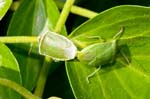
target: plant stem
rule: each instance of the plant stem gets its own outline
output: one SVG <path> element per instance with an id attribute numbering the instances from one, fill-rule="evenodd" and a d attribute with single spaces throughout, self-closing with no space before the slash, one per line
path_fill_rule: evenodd
<path id="1" fill-rule="evenodd" d="M 85 17 L 89 18 L 93 18 L 94 16 L 98 15 L 98 13 L 84 8 L 77 6 L 73 5 L 75 6 L 72 6 L 70 12 L 71 10 L 71 13 Z M 13 11 L 17 11 L 16 10 L 20 4 L 20 1 L 14 1 L 10 9 Z M 60 9 L 62 9 L 64 5 L 64 3 L 60 1 L 55 1 L 57 5 Z"/>
<path id="2" fill-rule="evenodd" d="M 55 32 L 59 33 L 64 25 L 68 16 L 72 6 L 75 0 L 67 0 L 63 8 L 57 23 L 55 28 Z"/>
<path id="3" fill-rule="evenodd" d="M 50 68 L 52 65 L 49 63 L 52 63 L 52 59 L 48 57 L 45 57 L 43 65 L 40 72 L 38 81 L 37 82 L 37 86 L 34 93 L 36 96 L 42 97 L 42 93 L 43 94 L 46 81 Z"/>
<path id="4" fill-rule="evenodd" d="M 90 18 L 96 17 L 95 16 L 99 14 L 93 11 L 91 11 L 87 9 L 81 7 L 75 6 L 73 6 L 71 10 L 72 13 L 75 14 L 85 17 Z"/>
<path id="5" fill-rule="evenodd" d="M 52 68 L 52 65 L 49 63 L 52 63 L 52 59 L 48 58 L 50 57 L 45 57 L 44 63 L 40 72 L 39 78 L 37 82 L 37 86 L 34 93 L 36 96 L 42 97 L 45 85 L 47 78 L 50 68 Z M 57 23 L 55 28 L 55 32 L 59 33 L 64 25 L 68 16 L 72 5 L 73 5 L 74 1 L 75 0 L 67 0 L 62 11 Z"/>
<path id="6" fill-rule="evenodd" d="M 92 18 L 96 16 L 97 14 L 98 16 L 98 13 L 84 8 L 80 7 L 74 5 L 74 6 L 71 7 L 71 13 L 85 17 L 90 18 Z M 58 7 L 61 8 L 63 7 L 64 3 L 59 1 L 55 1 Z"/>
<path id="7" fill-rule="evenodd" d="M 6 37 L 0 37 L 0 42 L 5 43 L 37 43 L 38 41 L 38 37 L 34 36 L 36 37 L 26 36 L 11 36 L 13 37 L 9 36 L 4 36 Z"/>
<path id="8" fill-rule="evenodd" d="M 10 80 L 4 78 L 0 78 L 0 85 L 2 85 L 10 88 L 14 90 L 23 96 L 27 99 L 42 99 L 40 98 L 35 96 L 29 91 L 23 87 L 16 83 Z"/>

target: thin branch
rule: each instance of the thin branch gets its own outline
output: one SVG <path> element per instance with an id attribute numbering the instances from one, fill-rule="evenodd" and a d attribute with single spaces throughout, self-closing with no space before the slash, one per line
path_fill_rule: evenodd
<path id="1" fill-rule="evenodd" d="M 42 99 L 40 98 L 35 96 L 29 91 L 15 82 L 12 81 L 4 78 L 0 78 L 0 85 L 2 85 L 6 87 L 10 88 L 14 90 L 23 96 L 27 99 Z"/>
<path id="2" fill-rule="evenodd" d="M 71 13 L 82 16 L 88 18 L 92 18 L 96 16 L 97 14 L 98 16 L 98 13 L 93 11 L 89 10 L 88 9 L 77 6 L 75 6 L 75 5 L 71 7 Z M 57 5 L 60 9 L 63 8 L 64 3 L 59 1 L 55 1 Z"/>
<path id="3" fill-rule="evenodd" d="M 60 32 L 65 23 L 70 11 L 73 4 L 75 0 L 67 0 L 63 8 L 57 23 L 55 27 L 55 32 L 58 33 Z"/>
<path id="4" fill-rule="evenodd" d="M 52 65 L 51 66 L 52 61 L 53 60 L 48 57 L 45 57 L 44 62 L 44 63 L 40 72 L 40 74 L 37 82 L 37 86 L 34 92 L 35 95 L 41 97 L 42 97 L 46 81 L 48 74 L 48 72 Z M 55 32 L 59 33 L 64 25 L 69 14 L 71 8 L 74 2 L 74 0 L 67 0 L 62 11 L 57 23 L 55 28 Z"/>
<path id="5" fill-rule="evenodd" d="M 38 41 L 38 37 L 34 36 L 35 37 L 27 36 L 3 36 L 5 37 L 0 37 L 0 42 L 5 43 L 37 43 Z"/>

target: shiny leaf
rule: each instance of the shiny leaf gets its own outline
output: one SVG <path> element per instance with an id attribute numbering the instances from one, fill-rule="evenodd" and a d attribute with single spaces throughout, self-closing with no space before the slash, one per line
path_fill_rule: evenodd
<path id="1" fill-rule="evenodd" d="M 22 0 L 20 5 L 18 9 L 14 14 L 12 18 L 11 22 L 8 29 L 7 35 L 10 36 L 17 36 L 26 35 L 30 36 L 37 35 L 37 36 L 44 32 L 46 30 L 53 30 L 59 16 L 59 12 L 53 0 Z M 40 56 L 38 51 L 37 44 L 17 44 L 13 45 L 10 45 L 10 47 L 13 51 L 14 54 L 15 52 L 16 58 L 17 58 L 20 65 L 22 77 L 23 79 L 23 84 L 27 89 L 32 90 L 35 86 L 39 72 L 40 69 L 43 63 L 43 57 Z M 65 29 L 64 29 L 62 33 L 63 34 L 65 35 L 66 34 Z"/>
<path id="2" fill-rule="evenodd" d="M 0 43 L 0 50 L 1 48 L 0 55 L 0 76 L 1 78 L 5 78 L 15 82 L 19 84 L 21 84 L 22 79 L 21 81 L 21 79 L 19 66 L 13 54 L 12 53 L 4 44 Z M 13 90 L 8 88 L 9 87 L 6 87 L 0 86 L 0 98 L 5 99 L 21 99 L 21 96 Z"/>
<path id="3" fill-rule="evenodd" d="M 89 99 L 123 99 L 121 98 L 128 99 L 130 98 L 135 99 L 146 99 L 150 97 L 149 93 L 150 85 L 150 60 L 149 62 L 150 56 L 150 32 L 149 28 L 150 24 L 150 7 L 134 6 L 124 6 L 120 6 L 112 8 L 101 13 L 94 18 L 89 20 L 80 26 L 70 34 L 70 39 L 77 45 L 80 50 L 92 44 L 97 43 L 104 43 L 98 38 L 103 38 L 106 42 L 112 39 L 115 34 L 119 32 L 121 25 L 125 28 L 123 34 L 117 44 L 118 45 L 117 49 L 118 51 L 115 57 L 115 62 L 111 64 L 102 65 L 102 68 L 94 76 L 89 79 L 90 83 L 87 84 L 86 77 L 93 72 L 97 68 L 93 67 L 89 67 L 78 60 L 70 61 L 66 63 L 66 67 L 68 75 L 75 97 L 79 99 L 84 99 L 82 98 Z"/>
<path id="4" fill-rule="evenodd" d="M 0 0 L 0 20 L 1 20 L 9 8 L 12 2 L 12 0 Z"/>

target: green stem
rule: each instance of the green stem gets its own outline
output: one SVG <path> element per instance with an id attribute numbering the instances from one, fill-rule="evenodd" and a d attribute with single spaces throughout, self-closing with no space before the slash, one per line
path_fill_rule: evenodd
<path id="1" fill-rule="evenodd" d="M 81 7 L 75 6 L 73 6 L 71 10 L 72 13 L 75 14 L 85 17 L 90 18 L 96 17 L 95 16 L 99 14 L 93 11 L 91 11 L 87 9 Z"/>
<path id="2" fill-rule="evenodd" d="M 72 6 L 75 0 L 67 0 L 64 6 L 59 18 L 55 28 L 55 32 L 59 33 L 64 25 L 68 16 Z"/>
<path id="3" fill-rule="evenodd" d="M 45 59 L 42 67 L 40 72 L 38 81 L 37 82 L 37 86 L 34 93 L 36 96 L 42 97 L 42 95 L 44 91 L 44 89 L 47 77 L 48 76 L 51 65 L 50 63 L 52 63 L 52 59 L 48 57 L 45 57 Z"/>
<path id="4" fill-rule="evenodd" d="M 14 90 L 23 96 L 28 99 L 42 99 L 40 98 L 35 96 L 29 91 L 23 87 L 16 83 L 10 80 L 4 78 L 0 78 L 0 85 L 2 85 L 10 88 Z"/>
<path id="5" fill-rule="evenodd" d="M 37 43 L 38 41 L 38 37 L 34 36 L 36 37 L 26 36 L 7 36 L 3 37 L 0 37 L 0 42 L 5 43 Z"/>
<path id="6" fill-rule="evenodd" d="M 98 13 L 93 11 L 89 10 L 88 9 L 77 6 L 73 5 L 75 6 L 72 6 L 70 12 L 74 14 L 78 15 L 89 18 L 93 18 L 94 16 L 98 15 Z M 10 9 L 14 11 L 17 9 L 20 4 L 20 1 L 14 1 Z M 57 5 L 60 9 L 62 9 L 64 5 L 64 3 L 60 1 L 55 1 Z"/>
<path id="7" fill-rule="evenodd" d="M 71 13 L 85 17 L 90 18 L 92 18 L 96 16 L 97 14 L 98 16 L 98 13 L 84 8 L 80 7 L 74 5 L 74 6 L 71 7 Z M 64 3 L 59 1 L 55 1 L 57 5 L 59 8 L 63 8 Z"/>
<path id="8" fill-rule="evenodd" d="M 40 72 L 39 78 L 37 82 L 37 86 L 34 93 L 36 96 L 42 97 L 44 89 L 48 74 L 50 68 L 53 68 L 50 63 L 52 62 L 52 59 L 48 58 L 50 57 L 45 57 L 44 63 Z M 74 1 L 75 0 L 67 0 L 62 11 L 57 23 L 55 28 L 55 32 L 59 33 L 64 25 L 68 16 L 72 5 L 73 5 Z"/>

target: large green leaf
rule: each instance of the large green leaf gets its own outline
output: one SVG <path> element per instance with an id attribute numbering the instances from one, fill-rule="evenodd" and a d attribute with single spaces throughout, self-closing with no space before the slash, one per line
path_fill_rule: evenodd
<path id="1" fill-rule="evenodd" d="M 134 6 L 124 6 L 120 6 L 112 8 L 101 13 L 97 16 L 78 27 L 75 31 L 73 31 L 69 37 L 81 49 L 89 45 L 97 42 L 101 42 L 99 38 L 102 38 L 106 40 L 106 42 L 112 38 L 119 31 L 121 26 L 124 26 L 124 32 L 121 38 L 118 42 L 118 53 L 113 64 L 109 64 L 103 65 L 100 71 L 95 75 L 89 79 L 90 83 L 86 82 L 86 77 L 96 69 L 95 67 L 89 67 L 83 64 L 77 60 L 70 61 L 66 63 L 66 67 L 69 79 L 76 98 L 81 99 L 85 98 L 86 99 L 131 99 L 129 98 L 136 99 L 148 99 L 150 96 L 149 92 L 150 90 L 150 50 L 150 7 Z"/>
<path id="2" fill-rule="evenodd" d="M 0 55 L 0 77 L 8 79 L 13 81 L 19 84 L 21 84 L 21 78 L 20 73 L 19 66 L 13 54 L 12 53 L 4 44 L 0 43 L 0 50 L 1 48 Z M 10 89 L 6 87 L 0 86 L 0 98 L 3 99 L 21 99 L 21 96 L 17 93 Z"/>
<path id="3" fill-rule="evenodd" d="M 12 0 L 0 0 L 0 20 L 1 20 L 9 8 L 12 2 Z"/>
<path id="4" fill-rule="evenodd" d="M 54 27 L 56 23 L 59 16 L 59 12 L 53 0 L 23 0 L 20 5 L 17 11 L 15 12 L 8 29 L 7 35 L 11 36 L 15 35 L 13 36 L 30 35 L 39 35 L 43 30 L 44 29 L 50 29 L 52 32 L 54 29 Z M 43 63 L 43 57 L 39 56 L 38 51 L 38 49 L 35 43 L 34 49 L 33 47 L 31 52 L 30 53 L 30 44 L 16 44 L 10 46 L 14 53 L 15 53 L 16 57 L 17 58 L 20 65 L 22 77 L 23 79 L 23 85 L 30 90 L 32 90 L 34 87 L 36 83 L 39 72 L 40 69 Z M 62 34 L 66 35 L 65 28 L 62 32 Z"/>

